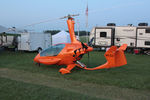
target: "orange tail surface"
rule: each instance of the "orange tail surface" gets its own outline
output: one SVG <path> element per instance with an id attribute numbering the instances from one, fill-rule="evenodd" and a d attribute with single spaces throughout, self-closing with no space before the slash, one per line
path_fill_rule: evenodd
<path id="1" fill-rule="evenodd" d="M 120 48 L 115 47 L 117 46 L 112 46 L 104 55 L 107 61 L 106 63 L 97 67 L 93 68 L 86 68 L 86 67 L 83 69 L 90 70 L 94 70 L 108 68 L 119 67 L 127 64 L 127 61 L 124 53 L 124 49 L 125 51 L 127 47 L 127 44 L 123 44 Z"/>

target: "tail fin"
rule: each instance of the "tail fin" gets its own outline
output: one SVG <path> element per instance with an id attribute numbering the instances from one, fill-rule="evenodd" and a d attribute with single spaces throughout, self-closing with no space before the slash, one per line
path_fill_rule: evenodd
<path id="1" fill-rule="evenodd" d="M 124 53 L 124 49 L 125 51 L 127 47 L 127 44 L 123 44 L 120 48 L 115 47 L 117 46 L 112 46 L 104 55 L 107 61 L 106 63 L 97 67 L 93 68 L 86 68 L 86 67 L 83 69 L 90 70 L 94 70 L 108 68 L 119 67 L 127 64 L 126 58 Z"/>
<path id="2" fill-rule="evenodd" d="M 124 53 L 124 49 L 125 51 L 127 47 L 127 44 L 123 44 L 120 48 L 119 47 L 118 50 L 116 46 L 112 46 L 105 54 L 106 55 L 104 55 L 107 60 L 108 66 L 109 64 L 108 68 L 117 67 L 122 66 L 126 64 L 127 64 L 126 58 Z"/>

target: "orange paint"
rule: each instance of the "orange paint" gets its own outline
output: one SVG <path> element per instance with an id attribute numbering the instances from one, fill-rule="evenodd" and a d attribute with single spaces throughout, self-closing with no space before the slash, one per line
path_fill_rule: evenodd
<path id="1" fill-rule="evenodd" d="M 119 67 L 127 64 L 126 58 L 124 54 L 124 50 L 128 47 L 127 46 L 126 44 L 123 44 L 118 50 L 116 46 L 112 46 L 104 55 L 107 61 L 106 63 L 100 66 L 93 68 L 85 68 L 87 67 L 83 68 L 87 70 L 92 70 L 103 69 L 108 68 Z"/>
<path id="2" fill-rule="evenodd" d="M 107 61 L 106 63 L 100 66 L 93 68 L 87 68 L 84 64 L 84 66 L 80 63 L 78 62 L 82 57 L 85 54 L 91 51 L 93 51 L 93 48 L 89 46 L 85 43 L 82 43 L 76 39 L 74 31 L 74 19 L 69 17 L 67 21 L 69 31 L 71 40 L 71 43 L 59 44 L 52 46 L 38 54 L 34 59 L 35 62 L 40 63 L 47 65 L 65 65 L 68 67 L 64 68 L 62 68 L 58 71 L 63 74 L 71 73 L 71 71 L 74 67 L 78 66 L 76 67 L 82 68 L 88 70 L 94 70 L 106 68 L 118 67 L 123 65 L 127 64 L 127 62 L 124 53 L 125 48 L 126 50 L 127 45 L 125 44 L 121 46 L 118 50 L 116 46 L 112 46 L 105 54 L 104 56 L 106 57 Z"/>

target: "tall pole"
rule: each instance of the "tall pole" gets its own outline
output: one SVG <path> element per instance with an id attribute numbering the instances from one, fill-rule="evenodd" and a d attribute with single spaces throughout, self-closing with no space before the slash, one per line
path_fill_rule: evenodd
<path id="1" fill-rule="evenodd" d="M 86 42 L 88 45 L 89 40 L 88 31 L 88 0 L 87 0 L 87 4 L 86 13 Z M 90 62 L 89 57 L 90 55 L 88 51 L 88 66 L 90 66 Z"/>
<path id="2" fill-rule="evenodd" d="M 87 0 L 87 4 L 86 13 L 86 42 L 88 43 L 89 42 L 88 31 L 88 2 Z"/>
<path id="3" fill-rule="evenodd" d="M 78 40 L 80 40 L 80 39 L 79 35 L 80 37 L 79 33 L 80 35 L 79 30 L 80 32 L 79 25 L 79 20 L 77 20 L 77 24 L 78 32 Z"/>

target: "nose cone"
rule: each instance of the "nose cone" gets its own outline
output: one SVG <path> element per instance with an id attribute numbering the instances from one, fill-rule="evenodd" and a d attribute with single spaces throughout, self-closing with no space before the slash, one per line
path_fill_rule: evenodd
<path id="1" fill-rule="evenodd" d="M 34 58 L 34 62 L 40 63 L 39 62 L 40 54 L 39 54 Z"/>
<path id="2" fill-rule="evenodd" d="M 92 47 L 88 47 L 87 51 L 89 52 L 94 50 L 93 49 Z"/>

